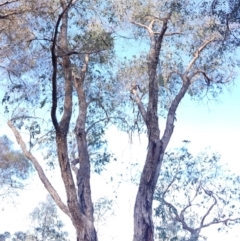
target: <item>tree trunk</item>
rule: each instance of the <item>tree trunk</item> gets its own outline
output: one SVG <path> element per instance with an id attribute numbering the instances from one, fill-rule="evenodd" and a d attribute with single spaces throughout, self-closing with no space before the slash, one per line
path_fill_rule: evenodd
<path id="1" fill-rule="evenodd" d="M 138 98 L 136 101 L 148 131 L 148 140 L 149 138 L 147 155 L 141 177 L 138 191 L 135 203 L 134 212 L 134 236 L 133 241 L 154 241 L 154 225 L 152 219 L 152 207 L 153 197 L 156 186 L 162 163 L 164 154 L 173 132 L 175 116 L 178 105 L 185 94 L 191 82 L 187 78 L 183 77 L 183 85 L 174 99 L 169 109 L 166 123 L 166 127 L 162 138 L 160 140 L 160 130 L 158 122 L 158 101 L 159 89 L 156 74 L 163 38 L 167 28 L 167 23 L 170 17 L 170 15 L 164 19 L 161 32 L 156 35 L 149 26 L 147 29 L 150 35 L 151 45 L 148 57 L 149 94 L 147 113 L 143 109 L 143 105 Z"/>
<path id="2" fill-rule="evenodd" d="M 93 206 L 91 195 L 90 178 L 90 160 L 88 150 L 87 138 L 87 134 L 85 129 L 85 125 L 87 117 L 87 105 L 85 93 L 84 88 L 84 82 L 88 67 L 89 55 L 87 54 L 84 59 L 84 63 L 79 73 L 78 77 L 74 77 L 74 84 L 77 92 L 79 103 L 79 114 L 76 122 L 75 131 L 76 138 L 77 142 L 78 150 L 79 161 L 80 167 L 77 174 L 78 197 L 79 203 L 79 208 L 83 214 L 87 219 L 89 226 L 88 231 L 92 241 L 96 241 L 97 239 L 96 231 L 94 227 Z M 79 233 L 79 237 L 81 237 L 82 233 Z"/>
<path id="3" fill-rule="evenodd" d="M 148 139 L 149 139 L 147 156 L 141 177 L 138 191 L 135 203 L 134 212 L 134 241 L 153 241 L 154 237 L 154 227 L 152 219 L 152 206 L 153 196 L 162 160 L 163 154 L 162 143 L 160 139 L 160 131 L 158 123 L 158 98 L 159 90 L 158 83 L 156 77 L 156 73 L 157 67 L 159 60 L 159 56 L 163 39 L 164 34 L 167 29 L 167 19 L 163 23 L 162 31 L 159 36 L 155 36 L 154 32 L 150 29 L 148 29 L 151 41 L 151 45 L 148 57 L 148 65 L 149 87 L 149 98 L 146 116 L 143 116 L 148 132 Z"/>
<path id="4" fill-rule="evenodd" d="M 79 78 L 75 78 L 72 74 L 72 67 L 70 57 L 64 53 L 68 53 L 68 10 L 72 1 L 60 0 L 62 8 L 62 12 L 59 16 L 55 29 L 52 50 L 52 62 L 53 66 L 52 85 L 52 113 L 51 111 L 52 120 L 56 133 L 56 138 L 58 158 L 60 166 L 62 178 L 64 183 L 65 189 L 67 196 L 67 204 L 71 215 L 71 219 L 76 231 L 78 241 L 97 241 L 97 237 L 93 222 L 93 204 L 91 199 L 90 178 L 90 161 L 88 151 L 87 140 L 85 131 L 85 127 L 87 111 L 87 105 L 84 90 L 84 81 L 87 70 L 88 58 L 85 58 L 85 63 L 82 69 L 81 69 Z M 68 134 L 72 111 L 73 79 L 78 94 L 79 114 L 77 119 L 75 131 L 78 148 L 79 159 L 80 167 L 77 174 L 77 182 L 78 192 L 76 189 L 72 174 L 68 153 L 67 134 Z M 61 65 L 63 70 L 65 86 L 64 89 L 64 105 L 63 114 L 60 122 L 58 123 L 56 115 L 57 105 L 57 70 L 58 66 L 57 61 L 57 57 L 55 53 L 57 45 L 57 41 L 60 47 L 58 50 L 63 53 L 62 61 Z M 59 38 L 57 36 L 59 24 L 61 23 Z"/>
<path id="5" fill-rule="evenodd" d="M 157 178 L 156 178 L 159 171 L 156 170 L 161 168 L 160 167 L 162 160 L 161 155 L 162 157 L 162 144 L 160 140 L 156 143 L 152 143 L 154 142 L 149 143 L 148 151 L 146 160 L 141 177 L 140 183 L 136 199 L 134 210 L 134 241 L 153 241 L 154 237 L 154 227 L 152 219 L 152 204 L 153 196 L 156 184 Z"/>

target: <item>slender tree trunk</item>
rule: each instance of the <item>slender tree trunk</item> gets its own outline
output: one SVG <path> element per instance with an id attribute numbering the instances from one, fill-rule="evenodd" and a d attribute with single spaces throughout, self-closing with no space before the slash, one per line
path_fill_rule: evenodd
<path id="1" fill-rule="evenodd" d="M 85 125 L 87 116 L 87 105 L 86 98 L 84 90 L 84 82 L 88 67 L 89 55 L 85 55 L 84 63 L 78 77 L 75 77 L 74 82 L 78 97 L 79 103 L 79 114 L 76 122 L 75 131 L 76 138 L 78 147 L 78 151 L 79 161 L 80 167 L 77 174 L 78 197 L 79 203 L 79 207 L 82 213 L 85 215 L 88 220 L 89 225 L 89 233 L 91 237 L 91 241 L 96 241 L 97 239 L 96 231 L 94 225 L 93 209 L 93 205 L 91 196 L 90 177 L 90 160 L 88 151 L 87 138 L 87 134 L 85 129 Z"/>

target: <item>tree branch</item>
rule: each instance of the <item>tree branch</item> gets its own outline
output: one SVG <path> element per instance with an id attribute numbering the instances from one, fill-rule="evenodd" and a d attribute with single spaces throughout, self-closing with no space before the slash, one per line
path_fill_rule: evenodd
<path id="1" fill-rule="evenodd" d="M 184 79 L 184 75 L 179 72 L 175 70 L 174 70 L 170 72 L 167 77 L 167 83 L 169 81 L 170 77 L 174 74 L 176 74 L 180 76 L 183 81 Z"/>
<path id="2" fill-rule="evenodd" d="M 68 132 L 70 120 L 72 115 L 72 94 L 73 90 L 72 81 L 72 69 L 71 62 L 69 56 L 66 56 L 62 58 L 62 65 L 64 76 L 65 81 L 64 90 L 64 105 L 63 114 L 60 123 L 61 131 L 62 129 L 65 135 Z M 68 22 L 68 11 L 65 11 L 62 17 L 60 32 L 60 45 L 63 50 L 66 51 L 68 50 L 68 34 L 67 30 Z M 61 0 L 61 5 L 63 9 L 68 9 L 70 5 Z"/>
<path id="3" fill-rule="evenodd" d="M 179 166 L 181 165 L 179 165 L 174 176 L 172 180 L 169 184 L 166 189 L 163 193 L 163 197 L 164 197 L 166 193 L 176 179 L 178 172 Z"/>
<path id="4" fill-rule="evenodd" d="M 148 26 L 134 21 L 131 21 L 129 22 L 140 27 L 142 27 L 148 30 L 149 34 L 151 33 L 152 34 L 153 33 L 152 29 Z"/>
<path id="5" fill-rule="evenodd" d="M 139 110 L 145 123 L 147 124 L 146 119 L 146 114 L 147 116 L 145 108 L 138 94 L 137 89 L 139 88 L 138 85 L 134 84 L 136 85 L 132 85 L 131 93 L 134 95 L 134 101 L 137 103 L 138 107 Z"/>
<path id="6" fill-rule="evenodd" d="M 172 102 L 168 112 L 166 123 L 166 127 L 162 138 L 161 140 L 163 144 L 163 149 L 165 150 L 170 140 L 171 136 L 173 132 L 174 126 L 175 117 L 177 108 L 180 102 L 184 96 L 188 89 L 190 85 L 190 81 L 188 81 L 188 79 L 183 76 L 183 84 L 180 90 Z"/>
<path id="7" fill-rule="evenodd" d="M 172 33 L 165 33 L 164 37 L 165 36 L 171 36 L 176 35 L 180 35 L 183 33 L 179 32 L 174 32 Z M 160 32 L 154 32 L 154 34 L 160 34 Z"/>
<path id="8" fill-rule="evenodd" d="M 229 221 L 231 222 L 232 220 L 232 222 L 236 221 L 240 221 L 240 218 L 236 218 L 232 219 L 233 218 L 226 218 L 228 219 L 220 220 L 214 219 L 213 221 L 209 223 L 202 226 L 202 228 L 204 228 L 214 224 L 217 224 L 224 223 L 226 226 Z"/>
<path id="9" fill-rule="evenodd" d="M 48 192 L 49 192 L 53 199 L 59 207 L 64 213 L 70 217 L 71 217 L 71 215 L 68 208 L 62 201 L 56 190 L 54 188 L 46 176 L 41 166 L 37 160 L 32 154 L 31 152 L 27 150 L 26 145 L 23 140 L 20 134 L 12 122 L 12 120 L 9 120 L 8 122 L 8 126 L 10 127 L 13 132 L 16 139 L 21 148 L 24 155 L 31 161 L 35 168 L 38 173 L 40 179 L 44 185 Z"/>
<path id="10" fill-rule="evenodd" d="M 207 73 L 203 70 L 198 70 L 194 72 L 189 76 L 189 78 L 191 81 L 192 83 L 192 78 L 198 74 L 202 74 L 204 77 L 208 85 L 213 81 L 210 77 L 208 77 Z"/>
<path id="11" fill-rule="evenodd" d="M 10 4 L 16 2 L 20 1 L 18 0 L 15 0 L 11 1 L 7 1 L 0 4 L 0 7 Z"/>
<path id="12" fill-rule="evenodd" d="M 67 6 L 66 7 L 59 16 L 57 20 L 56 25 L 54 31 L 53 42 L 51 47 L 52 63 L 53 68 L 52 79 L 52 101 L 51 116 L 54 127 L 56 131 L 59 129 L 59 126 L 56 115 L 57 105 L 57 57 L 55 52 L 55 48 L 57 43 L 57 38 L 59 25 L 65 13 L 69 8 L 72 3 L 72 0 L 70 0 Z"/>
<path id="13" fill-rule="evenodd" d="M 206 218 L 209 214 L 213 208 L 217 203 L 217 199 L 216 198 L 213 194 L 212 192 L 208 191 L 203 188 L 202 188 L 204 191 L 208 196 L 213 198 L 214 200 L 214 202 L 209 208 L 203 217 L 201 221 L 199 229 L 200 229 L 204 226 L 203 224 Z"/>
<path id="14" fill-rule="evenodd" d="M 83 54 L 87 55 L 86 54 L 88 55 L 101 52 L 107 50 L 107 47 L 106 49 L 94 50 L 85 51 L 81 52 L 82 51 L 78 52 L 80 51 L 71 51 L 66 53 L 62 55 L 56 55 L 57 58 L 60 57 L 70 56 L 76 54 Z"/>
<path id="15" fill-rule="evenodd" d="M 191 68 L 198 58 L 199 58 L 200 54 L 203 50 L 208 45 L 216 39 L 216 37 L 214 37 L 209 40 L 204 42 L 202 46 L 201 46 L 195 51 L 194 56 L 194 57 L 190 62 L 185 71 L 186 76 L 189 72 Z"/>

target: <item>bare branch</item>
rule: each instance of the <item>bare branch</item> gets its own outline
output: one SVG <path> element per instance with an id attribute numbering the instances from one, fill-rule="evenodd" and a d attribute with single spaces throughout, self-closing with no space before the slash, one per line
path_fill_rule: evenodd
<path id="1" fill-rule="evenodd" d="M 152 35 L 153 33 L 152 29 L 148 26 L 134 21 L 130 21 L 131 23 L 140 27 L 142 27 L 148 30 L 149 34 Z"/>
<path id="2" fill-rule="evenodd" d="M 240 221 L 240 217 L 238 218 L 233 218 L 235 219 L 229 218 L 222 220 L 215 219 L 211 222 L 202 226 L 201 228 L 204 228 L 214 224 L 218 224 L 222 223 L 226 225 L 227 225 L 228 222 L 231 222 Z"/>
<path id="3" fill-rule="evenodd" d="M 40 179 L 49 193 L 52 197 L 56 203 L 63 212 L 70 217 L 71 217 L 71 215 L 68 208 L 62 201 L 56 190 L 54 188 L 46 176 L 41 166 L 37 160 L 32 154 L 31 152 L 27 150 L 26 145 L 22 138 L 20 134 L 12 122 L 12 120 L 9 120 L 8 122 L 8 126 L 10 127 L 14 134 L 17 141 L 21 148 L 23 153 L 33 164 L 35 168 L 38 173 Z"/>
<path id="4" fill-rule="evenodd" d="M 168 82 L 172 75 L 175 74 L 179 75 L 184 82 L 184 77 L 181 73 L 176 70 L 174 70 L 170 72 L 167 77 L 167 82 Z"/>
<path id="5" fill-rule="evenodd" d="M 152 36 L 155 34 L 158 34 L 162 36 L 164 33 L 165 35 L 166 28 L 165 30 L 165 25 L 166 25 L 168 21 L 171 16 L 171 13 L 167 15 L 168 16 L 164 18 L 160 18 L 152 15 L 146 15 L 146 17 L 149 16 L 149 17 L 153 17 L 153 18 L 150 22 L 148 26 L 141 23 L 136 22 L 134 21 L 130 21 L 131 23 L 136 25 L 140 27 L 142 27 L 148 30 L 149 35 Z M 161 32 L 153 32 L 152 28 L 154 24 L 157 21 L 155 20 L 159 20 L 163 22 L 163 27 Z"/>
<path id="6" fill-rule="evenodd" d="M 213 81 L 210 77 L 208 77 L 207 73 L 203 70 L 198 70 L 194 72 L 189 76 L 189 78 L 191 81 L 192 82 L 193 77 L 197 75 L 198 74 L 202 74 L 204 77 L 208 85 Z"/>
<path id="7" fill-rule="evenodd" d="M 138 85 L 136 85 L 136 84 L 132 86 L 131 92 L 134 96 L 134 99 L 138 106 L 140 112 L 145 123 L 146 123 L 146 111 L 142 102 L 139 96 L 137 91 Z"/>
<path id="8" fill-rule="evenodd" d="M 92 124 L 87 128 L 86 133 L 88 133 L 95 125 L 99 123 L 108 120 L 106 121 L 110 121 L 112 119 L 119 119 L 123 122 L 127 124 L 126 120 L 124 118 L 118 117 L 111 117 L 108 116 L 105 118 L 100 119 Z"/>
<path id="9" fill-rule="evenodd" d="M 152 17 L 155 19 L 153 20 L 167 21 L 168 21 L 171 16 L 171 11 L 167 16 L 162 18 L 154 16 L 155 15 L 150 14 L 146 15 Z"/>
<path id="10" fill-rule="evenodd" d="M 99 120 L 95 122 L 87 128 L 86 133 L 88 133 L 95 125 L 99 123 L 107 120 L 108 121 L 109 121 L 109 117 L 105 117 L 107 118 L 99 119 Z"/>
<path id="11" fill-rule="evenodd" d="M 173 132 L 174 126 L 175 117 L 177 108 L 180 102 L 184 96 L 188 89 L 190 85 L 190 81 L 183 76 L 183 84 L 177 95 L 175 97 L 171 104 L 170 108 L 169 109 L 166 122 L 166 127 L 163 136 L 161 140 L 163 144 L 163 151 L 166 148 L 170 140 L 171 136 Z"/>
<path id="12" fill-rule="evenodd" d="M 206 218 L 209 214 L 215 205 L 217 204 L 217 200 L 215 196 L 214 196 L 212 192 L 209 192 L 207 191 L 203 188 L 204 191 L 208 196 L 213 198 L 214 199 L 214 203 L 211 205 L 206 213 L 203 217 L 201 221 L 200 228 L 202 227 L 204 222 Z"/>
<path id="13" fill-rule="evenodd" d="M 169 203 L 163 199 L 162 199 L 165 204 L 165 205 L 169 206 L 173 211 L 174 209 L 175 219 L 175 220 L 181 223 L 183 228 L 183 229 L 188 230 L 192 235 L 196 230 L 188 226 L 184 219 L 184 217 L 182 213 L 179 215 L 176 208 L 173 204 Z"/>
<path id="14" fill-rule="evenodd" d="M 15 0 L 11 1 L 7 1 L 0 4 L 0 7 L 10 4 L 16 2 L 20 1 L 18 0 Z"/>
<path id="15" fill-rule="evenodd" d="M 165 36 L 171 36 L 176 35 L 180 35 L 183 33 L 181 32 L 174 32 L 172 33 L 165 33 L 164 37 Z M 159 34 L 162 32 L 154 32 L 154 34 Z"/>
<path id="16" fill-rule="evenodd" d="M 209 40 L 204 42 L 204 44 L 197 49 L 194 54 L 194 57 L 190 62 L 185 71 L 185 75 L 187 75 L 189 72 L 191 68 L 198 58 L 199 58 L 200 54 L 203 50 L 205 48 L 217 38 L 215 37 L 213 37 Z"/>
<path id="17" fill-rule="evenodd" d="M 180 163 L 177 168 L 176 172 L 173 178 L 172 179 L 172 180 L 169 184 L 166 189 L 163 193 L 163 197 L 164 197 L 168 190 L 176 179 L 177 177 L 178 172 L 180 165 Z"/>
<path id="18" fill-rule="evenodd" d="M 107 50 L 107 47 L 106 49 L 94 50 L 85 51 L 81 52 L 82 51 L 78 52 L 80 51 L 71 51 L 62 55 L 56 55 L 57 58 L 60 57 L 70 56 L 76 54 L 83 54 L 87 55 L 86 54 L 88 55 L 101 52 Z"/>

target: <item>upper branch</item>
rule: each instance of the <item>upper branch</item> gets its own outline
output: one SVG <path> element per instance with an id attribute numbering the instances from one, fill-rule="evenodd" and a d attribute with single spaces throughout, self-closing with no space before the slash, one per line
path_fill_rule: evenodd
<path id="1" fill-rule="evenodd" d="M 69 129 L 69 125 L 72 114 L 72 85 L 72 71 L 71 62 L 69 56 L 64 56 L 62 59 L 62 66 L 64 74 L 64 82 L 65 80 L 64 92 L 65 96 L 64 97 L 64 108 L 62 117 L 60 122 L 60 126 L 62 130 L 64 130 L 65 135 Z M 68 11 L 65 11 L 65 12 L 62 17 L 62 20 L 60 32 L 60 45 L 63 50 L 66 51 L 68 50 Z M 61 0 L 61 4 L 63 9 L 67 9 L 67 3 L 66 5 L 65 1 Z"/>
<path id="2" fill-rule="evenodd" d="M 227 224 L 229 221 L 232 222 L 236 221 L 240 221 L 240 217 L 238 218 L 229 218 L 222 220 L 215 219 L 211 222 L 207 224 L 201 226 L 201 228 L 204 228 L 214 224 L 218 224 L 222 223 L 226 225 L 227 225 Z"/>
<path id="3" fill-rule="evenodd" d="M 174 176 L 172 180 L 168 185 L 166 189 L 163 193 L 163 198 L 167 192 L 174 182 L 176 180 L 178 172 L 180 165 L 179 163 L 179 166 L 178 166 Z"/>
<path id="4" fill-rule="evenodd" d="M 201 221 L 199 229 L 200 227 L 200 229 L 204 226 L 204 222 L 206 218 L 210 213 L 213 208 L 217 203 L 217 199 L 216 198 L 211 191 L 206 191 L 208 190 L 203 189 L 204 191 L 208 196 L 213 198 L 214 200 L 214 202 L 209 208 L 203 217 Z"/>
<path id="5" fill-rule="evenodd" d="M 149 34 L 152 35 L 153 31 L 152 30 L 152 26 L 154 22 L 154 20 L 152 20 L 149 25 L 149 26 L 133 21 L 130 21 L 131 23 L 144 28 L 147 29 Z"/>
<path id="6" fill-rule="evenodd" d="M 12 1 L 7 1 L 0 4 L 0 7 L 5 6 L 12 3 L 20 1 L 18 0 L 14 0 Z"/>
<path id="7" fill-rule="evenodd" d="M 66 7 L 64 8 L 62 12 L 59 16 L 56 23 L 54 31 L 53 42 L 51 47 L 52 63 L 53 68 L 52 79 L 52 101 L 51 116 L 52 120 L 55 130 L 59 130 L 59 126 L 56 115 L 57 105 L 57 57 L 55 52 L 56 50 L 57 41 L 58 29 L 61 21 L 65 13 L 69 8 L 72 3 L 72 0 L 70 0 Z"/>
<path id="8" fill-rule="evenodd" d="M 175 215 L 175 220 L 181 223 L 183 228 L 183 229 L 188 230 L 191 234 L 194 233 L 195 229 L 192 228 L 188 226 L 184 219 L 184 215 L 183 217 L 182 213 L 179 215 L 175 206 L 172 204 L 168 202 L 163 199 L 162 199 L 164 203 L 172 209 Z"/>
<path id="9" fill-rule="evenodd" d="M 164 150 L 167 146 L 173 132 L 174 126 L 175 117 L 177 108 L 180 102 L 184 96 L 188 89 L 190 85 L 190 81 L 186 78 L 183 75 L 183 84 L 180 90 L 173 100 L 169 109 L 166 122 L 166 126 L 162 139 L 161 139 L 163 143 L 163 148 Z"/>
<path id="10" fill-rule="evenodd" d="M 70 56 L 76 54 L 90 54 L 99 53 L 99 52 L 107 50 L 107 48 L 105 49 L 96 50 L 82 51 L 84 52 L 78 51 L 70 51 L 61 55 L 57 55 L 56 57 L 61 57 Z"/>
<path id="11" fill-rule="evenodd" d="M 199 58 L 200 54 L 203 50 L 205 48 L 216 39 L 216 37 L 212 37 L 210 40 L 204 42 L 204 44 L 197 49 L 194 54 L 194 57 L 190 62 L 185 71 L 186 76 L 189 72 L 191 68 L 198 58 Z"/>

